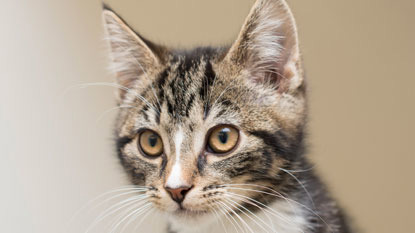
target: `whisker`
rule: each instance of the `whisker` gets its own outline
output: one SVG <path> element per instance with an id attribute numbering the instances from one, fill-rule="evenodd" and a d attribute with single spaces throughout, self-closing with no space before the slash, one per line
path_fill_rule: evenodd
<path id="1" fill-rule="evenodd" d="M 285 170 L 293 173 L 297 173 L 306 172 L 310 171 L 315 168 L 315 165 L 312 166 L 306 169 L 293 170 L 285 169 Z"/>
<path id="2" fill-rule="evenodd" d="M 130 194 L 137 193 L 145 192 L 147 190 L 133 190 L 131 191 L 127 191 L 123 193 L 115 195 L 104 200 L 99 203 L 97 203 L 97 205 L 93 207 L 92 208 L 91 210 L 95 209 L 101 206 L 107 202 L 116 198 L 122 196 Z M 139 195 L 133 197 L 138 197 L 143 195 L 145 194 L 141 194 Z"/>
<path id="3" fill-rule="evenodd" d="M 244 183 L 246 184 L 231 183 L 233 184 L 223 184 L 220 186 L 250 186 L 262 188 L 266 189 L 272 192 L 273 192 L 278 195 L 282 195 L 281 193 L 267 186 L 260 185 L 256 184 L 250 184 Z"/>
<path id="4" fill-rule="evenodd" d="M 246 222 L 246 221 L 243 220 L 238 213 L 237 214 L 235 210 L 234 210 L 225 203 L 224 202 L 220 202 L 226 207 L 227 207 L 227 209 L 231 211 L 241 222 L 241 223 L 245 225 L 251 233 L 255 233 L 253 231 Z"/>
<path id="5" fill-rule="evenodd" d="M 95 218 L 94 222 L 90 225 L 85 232 L 86 233 L 87 233 L 98 223 L 104 219 L 108 216 L 120 210 L 121 209 L 126 207 L 134 203 L 136 204 L 144 200 L 148 197 L 137 196 L 139 197 L 135 197 L 129 198 L 128 199 L 117 203 L 118 204 L 113 205 L 105 210 L 104 212 Z"/>
<path id="6" fill-rule="evenodd" d="M 90 208 L 94 203 L 95 202 L 104 197 L 111 194 L 119 192 L 124 192 L 110 198 L 108 198 L 101 202 L 97 206 L 92 209 L 94 209 L 106 202 L 120 196 L 125 195 L 136 192 L 141 192 L 146 190 L 143 188 L 132 188 L 137 186 L 133 185 L 128 185 L 130 186 L 124 186 L 120 187 L 117 189 L 111 190 L 99 195 L 96 197 L 92 199 L 85 204 L 73 214 L 73 215 L 69 220 L 67 224 L 68 228 L 72 224 L 75 219 L 80 213 L 88 208 Z M 132 192 L 127 192 L 125 191 L 130 191 Z M 65 230 L 68 231 L 68 230 L 69 229 Z M 133 191 L 130 190 L 135 190 Z"/>
<path id="7" fill-rule="evenodd" d="M 269 188 L 268 189 L 273 191 L 275 193 L 270 193 L 265 191 L 252 189 L 246 188 L 232 187 L 228 187 L 226 188 L 231 189 L 240 190 L 249 191 L 266 194 L 269 195 L 277 197 L 284 199 L 294 212 L 296 212 L 296 210 L 293 205 L 290 201 L 296 202 L 295 201 L 290 199 L 286 197 L 280 193 L 274 190 Z M 261 187 L 261 185 L 253 185 L 256 187 Z M 238 186 L 236 185 L 228 185 L 231 186 Z M 267 188 L 268 187 L 263 186 L 263 188 Z M 246 184 L 247 187 L 250 184 Z M 237 185 L 241 185 L 243 184 L 239 184 Z"/>
<path id="8" fill-rule="evenodd" d="M 273 211 L 274 211 L 273 209 L 262 203 L 256 200 L 246 196 L 233 193 L 231 192 L 229 192 L 226 194 L 225 195 L 242 201 L 246 203 L 256 207 L 262 211 L 264 212 L 264 213 L 271 222 L 272 224 L 272 221 L 267 214 L 270 211 L 266 209 L 263 208 L 269 208 Z M 270 213 L 271 214 L 279 218 L 286 219 L 279 215 L 279 214 L 276 210 L 275 212 L 277 213 Z M 255 202 L 261 205 L 261 206 L 258 206 Z M 261 207 L 262 205 L 264 207 Z M 288 221 L 287 222 L 288 224 Z"/>
<path id="9" fill-rule="evenodd" d="M 110 233 L 114 233 L 117 228 L 127 219 L 131 216 L 139 213 L 151 207 L 148 206 L 152 204 L 150 203 L 148 203 L 143 206 L 142 206 L 136 210 L 134 211 L 133 211 L 127 215 L 122 219 L 113 227 L 111 229 Z"/>
<path id="10" fill-rule="evenodd" d="M 117 106 L 109 109 L 100 114 L 96 120 L 96 123 L 100 122 L 104 116 L 113 111 L 118 109 L 127 108 L 134 108 L 138 109 L 139 108 L 132 106 L 128 106 L 129 105 L 125 106 Z"/>
<path id="11" fill-rule="evenodd" d="M 210 205 L 211 208 L 210 209 L 214 212 L 212 212 L 215 216 L 216 221 L 219 225 L 219 220 L 225 232 L 226 233 L 228 233 L 226 227 L 223 222 L 221 218 L 220 217 L 220 216 L 217 212 L 214 207 Z"/>
<path id="12" fill-rule="evenodd" d="M 234 79 L 220 94 L 216 99 L 214 103 L 211 105 L 212 107 L 217 104 L 217 101 L 221 98 L 224 93 L 227 93 L 225 92 L 229 90 L 227 89 L 234 88 L 233 86 L 232 86 L 234 82 L 237 82 L 235 81 L 239 79 Z"/>
<path id="13" fill-rule="evenodd" d="M 247 212 L 240 211 L 243 213 L 250 219 L 260 227 L 267 232 L 269 231 L 265 229 L 265 228 L 249 215 L 250 213 L 253 216 L 267 227 L 273 230 L 272 228 L 259 217 L 254 213 L 242 205 L 237 202 L 234 201 L 228 196 L 229 197 L 225 199 L 233 203 L 238 206 L 239 210 L 241 208 L 245 210 Z M 245 213 L 248 212 L 249 214 Z"/>
<path id="14" fill-rule="evenodd" d="M 249 209 L 247 209 L 241 205 L 238 203 L 234 201 L 229 198 L 225 198 L 225 201 L 239 211 L 249 218 L 252 221 L 256 224 L 261 228 L 267 232 L 269 232 L 266 229 L 248 214 L 246 212 L 244 212 Z M 250 211 L 249 211 L 250 213 L 258 218 L 257 216 Z M 243 210 L 239 207 L 243 207 L 244 211 Z M 247 223 L 244 224 L 248 225 Z M 267 225 L 266 223 L 265 225 Z"/>
<path id="15" fill-rule="evenodd" d="M 110 221 L 110 225 L 107 228 L 111 229 L 126 215 L 132 211 L 136 210 L 136 209 L 141 207 L 144 204 L 142 203 L 146 203 L 146 200 L 143 200 L 136 203 L 125 205 L 122 210 L 121 210 L 113 216 L 116 217 Z"/>
<path id="16" fill-rule="evenodd" d="M 317 217 L 326 225 L 331 229 L 331 228 L 329 224 L 317 213 L 313 210 L 307 206 L 301 203 L 291 199 L 285 197 L 280 194 L 278 195 L 271 193 L 259 190 L 248 189 L 232 187 L 226 187 L 229 189 L 237 189 L 241 190 L 257 192 L 257 193 L 261 193 L 265 194 L 282 198 L 284 198 L 287 202 L 288 203 L 292 202 L 302 207 L 308 211 L 313 214 Z M 295 211 L 294 208 L 293 211 Z M 333 230 L 329 230 L 331 231 Z"/>
<path id="17" fill-rule="evenodd" d="M 144 215 L 141 219 L 139 223 L 141 223 L 146 216 L 151 212 L 152 208 L 152 206 L 149 206 L 149 208 L 144 208 L 146 209 L 142 211 L 138 213 L 137 213 L 132 216 L 131 217 L 121 229 L 119 232 L 120 233 L 124 232 L 127 227 L 134 221 L 143 214 L 144 214 Z"/>
<path id="18" fill-rule="evenodd" d="M 217 202 L 214 203 L 219 207 L 218 210 L 219 210 L 223 213 L 227 220 L 231 223 L 234 228 L 236 232 L 237 233 L 239 233 L 239 230 L 237 229 L 241 227 L 237 224 L 237 223 L 235 219 L 226 211 L 222 204 L 221 204 Z M 236 226 L 234 223 L 236 223 L 238 226 L 238 228 Z"/>
<path id="19" fill-rule="evenodd" d="M 134 226 L 133 232 L 136 232 L 138 228 L 139 226 L 140 228 L 140 226 L 144 220 L 150 213 L 154 212 L 155 209 L 152 207 L 150 207 L 150 210 L 141 218 L 140 223 L 139 221 L 135 227 Z M 138 217 L 137 215 L 136 219 Z"/>
<path id="20" fill-rule="evenodd" d="M 215 87 L 214 87 L 216 83 L 217 78 L 216 73 L 211 87 L 207 103 L 210 104 L 211 99 L 213 91 L 211 90 L 214 90 Z"/>
<path id="21" fill-rule="evenodd" d="M 287 173 L 288 174 L 296 180 L 300 185 L 306 193 L 312 203 L 313 207 L 315 207 L 315 204 L 311 195 L 308 191 L 304 185 L 297 177 L 287 170 L 283 169 L 284 168 L 279 168 L 279 170 L 280 170 Z"/>
<path id="22" fill-rule="evenodd" d="M 235 198 L 245 202 L 249 204 L 254 205 L 254 204 L 245 200 L 246 199 L 247 199 L 264 207 L 264 208 L 257 207 L 261 209 L 262 209 L 272 215 L 280 219 L 286 223 L 288 224 L 292 224 L 293 222 L 293 220 L 287 219 L 287 218 L 283 216 L 277 211 L 262 203 L 256 200 L 249 197 L 243 196 L 245 195 L 241 195 L 234 193 L 230 192 L 227 194 L 229 194 Z M 299 230 L 302 232 L 303 232 L 301 229 Z"/>
<path id="23" fill-rule="evenodd" d="M 269 221 L 271 223 L 272 227 L 271 229 L 273 229 L 275 228 L 273 222 L 273 221 L 268 214 L 270 214 L 266 211 L 265 211 L 263 207 L 261 207 L 254 203 L 248 200 L 247 202 L 246 198 L 242 198 L 235 195 L 233 196 L 229 194 L 234 194 L 231 192 L 229 192 L 224 194 L 227 196 L 236 199 L 251 205 L 256 207 L 257 208 L 262 211 Z M 258 201 L 258 202 L 262 204 L 262 203 Z M 265 204 L 262 205 L 265 206 Z"/>
<path id="24" fill-rule="evenodd" d="M 133 91 L 135 91 L 129 88 L 116 83 L 104 82 L 92 82 L 94 83 L 89 83 L 79 84 L 80 89 L 81 88 L 85 88 L 91 86 L 106 86 L 113 87 L 126 91 L 126 92 Z M 132 94 L 137 98 L 139 99 L 156 112 L 159 113 L 159 112 L 154 106 L 154 105 L 149 102 L 149 101 L 139 94 L 135 92 Z"/>

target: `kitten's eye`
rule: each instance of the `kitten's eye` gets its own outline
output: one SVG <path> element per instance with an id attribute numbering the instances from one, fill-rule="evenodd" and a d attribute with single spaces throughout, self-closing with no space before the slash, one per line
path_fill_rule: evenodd
<path id="1" fill-rule="evenodd" d="M 163 144 L 161 139 L 159 135 L 153 131 L 149 130 L 144 130 L 139 136 L 139 146 L 143 152 L 147 155 L 151 157 L 156 157 L 162 154 L 163 150 Z"/>
<path id="2" fill-rule="evenodd" d="M 208 147 L 215 153 L 219 153 L 219 154 L 228 152 L 232 150 L 236 145 L 238 141 L 239 137 L 239 133 L 238 130 L 231 126 L 223 125 L 225 126 L 221 126 L 214 128 L 209 136 L 208 141 Z"/>

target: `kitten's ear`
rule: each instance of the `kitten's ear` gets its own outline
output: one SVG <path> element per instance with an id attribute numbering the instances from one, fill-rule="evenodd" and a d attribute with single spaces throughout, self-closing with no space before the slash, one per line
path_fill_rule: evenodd
<path id="1" fill-rule="evenodd" d="M 297 31 L 294 18 L 285 0 L 257 0 L 250 12 L 235 43 L 233 44 L 225 58 L 233 65 L 240 67 L 244 70 L 248 71 L 250 76 L 254 82 L 263 83 L 271 83 L 280 93 L 285 92 L 294 92 L 302 85 L 303 81 Z"/>
<path id="2" fill-rule="evenodd" d="M 156 45 L 145 39 L 133 31 L 116 13 L 104 6 L 103 15 L 104 24 L 111 49 L 112 60 L 111 63 L 111 69 L 116 75 L 118 83 L 126 88 L 121 89 L 120 88 L 119 96 L 122 100 L 126 92 L 127 88 L 131 88 L 140 78 L 148 78 L 149 74 L 161 67 L 167 54 L 167 50 L 163 47 Z"/>

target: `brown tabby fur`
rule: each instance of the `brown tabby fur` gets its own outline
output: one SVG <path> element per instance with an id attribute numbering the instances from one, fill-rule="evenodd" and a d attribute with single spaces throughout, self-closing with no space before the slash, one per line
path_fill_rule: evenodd
<path id="1" fill-rule="evenodd" d="M 113 69 L 121 86 L 119 96 L 120 111 L 116 124 L 117 150 L 122 164 L 134 184 L 147 187 L 150 200 L 156 208 L 171 215 L 172 231 L 185 232 L 206 232 L 201 229 L 194 230 L 175 228 L 175 222 L 190 221 L 197 222 L 208 217 L 229 192 L 248 197 L 266 205 L 283 202 L 288 198 L 301 209 L 296 231 L 283 232 L 349 232 L 341 212 L 312 170 L 305 156 L 304 139 L 307 107 L 306 100 L 306 89 L 300 56 L 295 22 L 285 0 L 258 0 L 251 11 L 235 43 L 228 48 L 196 48 L 192 50 L 178 51 L 151 43 L 135 32 L 118 16 L 108 8 L 104 10 L 105 23 L 111 47 Z M 205 150 L 207 134 L 210 128 L 223 124 L 232 125 L 240 131 L 240 140 L 236 149 L 228 155 L 216 156 Z M 138 134 L 143 129 L 150 129 L 158 133 L 163 140 L 164 152 L 158 159 L 142 155 L 138 149 Z M 177 160 L 180 164 L 181 182 L 193 185 L 181 206 L 174 202 L 165 190 L 165 185 Z M 261 210 L 251 203 L 235 199 L 236 203 L 255 213 Z M 233 216 L 244 210 L 238 207 L 224 211 Z M 183 141 L 178 146 L 175 139 L 181 134 Z M 270 190 L 278 195 L 269 195 Z M 229 189 L 236 186 L 242 189 Z M 286 229 L 281 226 L 275 229 Z M 184 208 L 187 215 L 182 214 Z M 289 212 L 289 216 L 297 214 Z"/>

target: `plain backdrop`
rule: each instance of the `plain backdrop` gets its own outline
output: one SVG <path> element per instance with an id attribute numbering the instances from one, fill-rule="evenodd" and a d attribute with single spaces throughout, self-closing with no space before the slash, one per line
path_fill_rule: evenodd
<path id="1" fill-rule="evenodd" d="M 115 113 L 114 88 L 82 83 L 112 82 L 113 78 L 107 70 L 106 45 L 101 24 L 101 2 L 97 0 L 58 1 L 54 0 L 2 0 L 0 11 L 0 102 L 0 182 L 0 232 L 15 232 L 50 233 L 63 232 L 71 216 L 89 200 L 106 191 L 127 184 L 114 152 L 112 137 L 112 123 Z M 415 0 L 350 0 L 344 1 L 322 0 L 290 0 L 291 5 L 297 20 L 310 93 L 309 155 L 317 166 L 313 168 L 321 174 L 335 196 L 346 209 L 362 232 L 376 233 L 411 232 L 415 229 L 414 210 L 414 124 L 415 77 L 414 73 L 415 35 Z M 171 46 L 188 47 L 199 45 L 220 45 L 232 42 L 252 4 L 253 0 L 108 0 L 108 4 L 117 11 L 138 31 L 154 41 Z"/>

